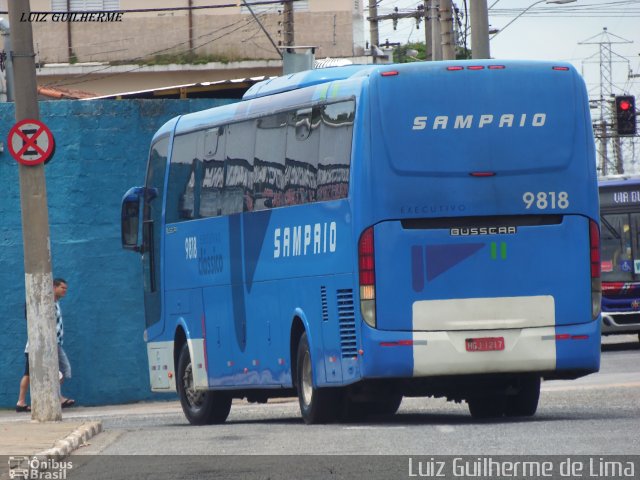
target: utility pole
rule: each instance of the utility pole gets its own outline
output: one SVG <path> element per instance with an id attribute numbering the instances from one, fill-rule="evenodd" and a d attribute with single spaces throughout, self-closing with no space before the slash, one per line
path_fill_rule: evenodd
<path id="1" fill-rule="evenodd" d="M 295 46 L 294 35 L 294 24 L 293 1 L 287 1 L 284 3 L 283 14 L 283 26 L 284 34 L 283 38 L 284 46 Z"/>
<path id="2" fill-rule="evenodd" d="M 472 43 L 472 59 L 489 59 L 490 57 L 488 25 L 488 15 L 487 0 L 472 0 L 470 3 L 470 12 Z"/>
<path id="3" fill-rule="evenodd" d="M 438 0 L 431 0 L 431 33 L 432 57 L 434 61 L 439 61 L 443 59 L 442 44 L 440 24 L 439 17 L 439 13 Z"/>
<path id="4" fill-rule="evenodd" d="M 379 39 L 377 7 L 378 0 L 369 0 L 369 10 L 370 32 L 370 46 L 373 62 L 373 63 L 377 63 L 376 49 L 379 45 Z"/>
<path id="5" fill-rule="evenodd" d="M 433 61 L 433 52 L 431 42 L 432 38 L 431 23 L 431 18 L 432 14 L 431 9 L 431 0 L 424 0 L 424 21 L 425 43 L 425 61 Z"/>
<path id="6" fill-rule="evenodd" d="M 58 357 L 51 263 L 46 187 L 43 164 L 26 166 L 19 163 L 19 173 L 23 236 L 26 301 L 29 346 L 29 354 L 32 412 L 32 419 L 38 421 L 60 421 L 62 417 L 59 395 Z M 12 61 L 14 76 L 15 114 L 16 122 L 26 119 L 39 120 L 32 28 L 31 23 L 20 21 L 22 15 L 28 18 L 30 11 L 29 1 L 8 1 L 11 42 L 14 50 L 8 53 Z"/>
<path id="7" fill-rule="evenodd" d="M 455 51 L 453 27 L 453 22 L 452 5 L 451 0 L 440 0 L 440 6 L 439 11 L 440 21 L 442 52 L 442 56 L 443 60 L 455 60 Z"/>

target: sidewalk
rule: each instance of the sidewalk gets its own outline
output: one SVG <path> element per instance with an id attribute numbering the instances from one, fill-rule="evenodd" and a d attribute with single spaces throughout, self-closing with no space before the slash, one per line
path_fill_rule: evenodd
<path id="1" fill-rule="evenodd" d="M 63 415 L 63 420 L 59 422 L 40 422 L 32 421 L 30 413 L 17 413 L 11 410 L 0 410 L 0 456 L 35 455 L 50 458 L 63 458 L 82 445 L 90 438 L 102 431 L 102 423 L 98 421 L 85 421 L 77 419 L 65 420 Z"/>
<path id="2" fill-rule="evenodd" d="M 31 413 L 17 413 L 12 409 L 0 410 L 0 456 L 35 455 L 60 459 L 88 443 L 89 439 L 103 431 L 102 420 L 129 416 L 170 415 L 177 415 L 186 423 L 179 400 L 144 401 L 125 404 L 94 406 L 77 406 L 62 411 L 63 421 L 40 423 L 31 420 Z M 297 402 L 297 398 L 274 398 L 269 403 L 280 403 Z M 234 400 L 235 406 L 246 406 L 251 405 L 243 400 Z M 4 466 L 0 464 L 0 480 L 4 478 L 1 474 Z"/>

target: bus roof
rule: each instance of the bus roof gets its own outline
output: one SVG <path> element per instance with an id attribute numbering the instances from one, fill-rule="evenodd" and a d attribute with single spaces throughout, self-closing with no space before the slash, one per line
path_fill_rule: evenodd
<path id="1" fill-rule="evenodd" d="M 258 83 L 249 88 L 243 97 L 243 100 L 247 100 L 266 96 L 320 84 L 348 78 L 355 74 L 367 73 L 376 68 L 380 68 L 380 65 L 351 65 L 344 66 L 309 70 L 266 80 Z"/>

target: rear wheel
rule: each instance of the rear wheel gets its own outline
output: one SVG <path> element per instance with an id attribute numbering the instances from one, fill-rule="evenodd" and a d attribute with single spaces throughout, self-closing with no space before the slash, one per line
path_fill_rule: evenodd
<path id="1" fill-rule="evenodd" d="M 304 422 L 308 424 L 325 423 L 335 420 L 339 412 L 339 401 L 340 391 L 336 388 L 318 388 L 313 386 L 313 368 L 308 340 L 306 333 L 303 333 L 298 343 L 297 358 L 297 382 L 296 382 L 301 413 Z"/>
<path id="2" fill-rule="evenodd" d="M 391 394 L 381 399 L 374 401 L 369 403 L 367 407 L 368 411 L 371 415 L 383 415 L 387 416 L 394 415 L 399 408 L 402 401 L 402 395 L 398 394 Z"/>
<path id="3" fill-rule="evenodd" d="M 491 395 L 476 396 L 468 398 L 467 401 L 470 413 L 473 418 L 483 419 L 492 418 L 497 418 L 502 417 L 505 412 L 506 406 L 506 394 L 493 394 Z"/>
<path id="4" fill-rule="evenodd" d="M 508 396 L 506 405 L 505 414 L 508 416 L 533 416 L 537 409 L 540 392 L 541 380 L 539 376 L 523 376 L 520 380 L 519 391 L 514 395 Z"/>
<path id="5" fill-rule="evenodd" d="M 232 398 L 226 392 L 205 390 L 196 390 L 194 384 L 192 363 L 190 357 L 188 346 L 185 342 L 181 350 L 178 363 L 177 378 L 177 389 L 184 414 L 191 424 L 196 425 L 216 424 L 224 422 L 227 418 L 230 411 Z"/>

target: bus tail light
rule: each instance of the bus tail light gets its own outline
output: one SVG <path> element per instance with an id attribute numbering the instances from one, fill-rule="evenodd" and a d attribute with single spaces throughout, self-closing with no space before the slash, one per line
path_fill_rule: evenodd
<path id="1" fill-rule="evenodd" d="M 373 227 L 368 227 L 362 234 L 359 241 L 358 248 L 359 279 L 360 293 L 360 303 L 361 311 L 364 321 L 370 326 L 375 328 L 376 324 L 375 301 L 375 260 Z"/>
<path id="2" fill-rule="evenodd" d="M 601 284 L 601 268 L 600 245 L 600 233 L 598 224 L 594 220 L 590 220 L 589 226 L 590 240 L 590 260 L 591 276 L 592 310 L 592 318 L 596 319 L 600 313 L 601 309 L 601 299 L 602 295 Z"/>

